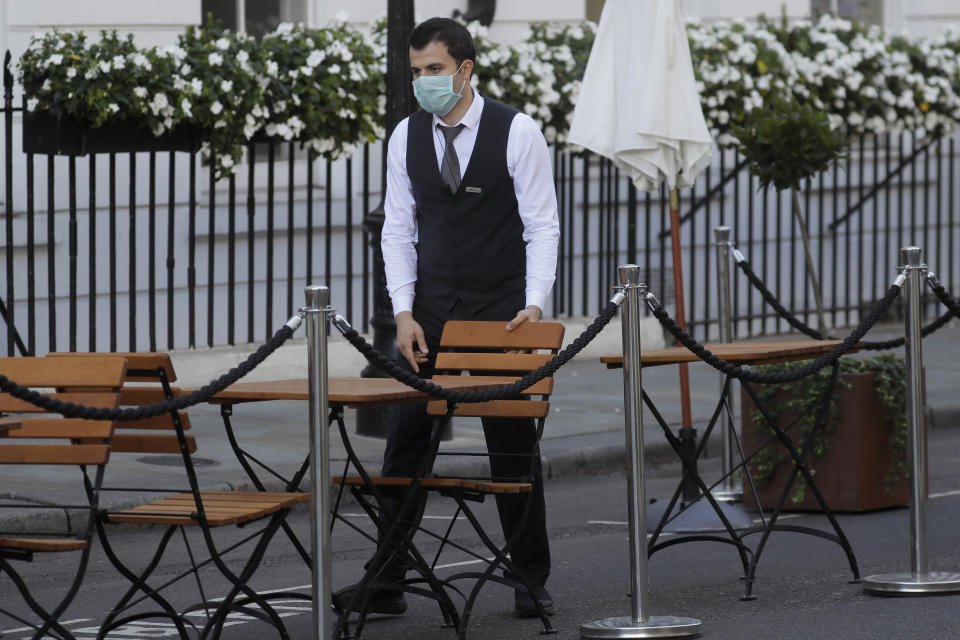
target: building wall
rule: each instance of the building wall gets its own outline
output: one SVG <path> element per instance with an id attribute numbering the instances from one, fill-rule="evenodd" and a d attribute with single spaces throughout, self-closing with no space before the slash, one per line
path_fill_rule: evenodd
<path id="1" fill-rule="evenodd" d="M 0 20 L 0 50 L 10 49 L 16 59 L 27 46 L 32 34 L 56 27 L 63 29 L 80 30 L 95 34 L 104 29 L 115 29 L 122 33 L 133 33 L 140 44 L 148 46 L 172 43 L 187 25 L 199 23 L 201 18 L 200 0 L 165 0 L 161 2 L 131 2 L 127 0 L 98 0 L 94 2 L 79 2 L 75 0 L 4 0 L 0 5 L 2 13 Z"/>

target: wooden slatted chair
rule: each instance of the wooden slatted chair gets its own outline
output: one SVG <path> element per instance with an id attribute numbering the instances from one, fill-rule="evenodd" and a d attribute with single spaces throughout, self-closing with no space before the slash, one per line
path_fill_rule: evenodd
<path id="1" fill-rule="evenodd" d="M 5 501 L 4 507 L 22 510 L 69 510 L 77 526 L 69 530 L 0 532 L 0 576 L 8 574 L 24 601 L 42 621 L 36 624 L 1 606 L 0 611 L 34 630 L 32 638 L 47 638 L 51 633 L 67 640 L 74 637 L 59 621 L 80 589 L 89 559 L 104 466 L 109 458 L 109 443 L 114 422 L 64 418 L 45 413 L 42 409 L 6 394 L 0 394 L 0 412 L 18 414 L 21 426 L 0 439 L 0 464 L 25 477 L 45 477 L 56 472 L 55 467 L 78 466 L 87 472 L 76 476 L 77 487 L 86 489 L 86 504 L 64 504 L 62 495 L 30 495 L 27 501 L 15 498 Z M 99 391 L 52 395 L 63 401 L 98 407 L 116 408 L 127 362 L 121 357 L 106 358 L 0 358 L 0 372 L 21 385 L 44 391 L 53 388 L 92 383 Z M 14 568 L 15 561 L 29 562 L 43 555 L 69 552 L 79 553 L 76 570 L 66 591 L 53 607 L 44 607 L 36 596 L 52 599 L 47 583 L 30 590 L 28 578 Z M 0 593 L 5 590 L 0 580 Z"/>
<path id="2" fill-rule="evenodd" d="M 218 637 L 228 613 L 238 611 L 272 624 L 284 640 L 289 637 L 281 618 L 267 601 L 281 596 L 273 593 L 269 599 L 256 593 L 248 584 L 276 531 L 281 528 L 292 505 L 309 500 L 309 494 L 290 492 L 207 491 L 200 488 L 192 458 L 197 446 L 188 415 L 181 411 L 141 420 L 117 422 L 111 443 L 113 454 L 180 454 L 187 487 L 183 490 L 128 509 L 106 511 L 98 531 L 108 556 L 116 568 L 132 583 L 101 625 L 100 637 L 129 622 L 152 617 L 171 618 L 182 638 L 187 638 L 187 626 L 194 626 L 190 620 L 195 611 L 213 609 L 200 636 Z M 199 578 L 198 570 L 211 563 L 232 586 L 224 599 L 216 603 L 204 602 L 179 613 L 149 582 L 174 534 L 195 526 L 201 533 L 210 559 L 192 565 L 191 569 L 179 575 L 177 580 L 192 574 Z M 120 406 L 140 406 L 180 397 L 180 390 L 170 385 L 176 378 L 168 353 L 122 353 L 129 364 L 127 382 L 120 391 Z M 110 544 L 104 524 L 158 525 L 166 528 L 155 551 L 143 570 L 136 574 L 118 557 Z M 242 539 L 243 543 L 254 542 L 242 570 L 237 572 L 229 567 L 223 556 L 241 545 L 234 542 L 225 548 L 215 540 L 214 529 L 230 526 L 247 526 L 256 521 L 264 521 L 264 527 Z M 114 490 L 169 493 L 169 489 L 158 489 L 154 486 L 138 487 L 103 487 L 104 491 Z M 147 598 L 160 607 L 158 611 L 132 611 L 133 607 Z M 301 594 L 284 593 L 282 597 L 305 597 Z M 188 545 L 191 563 L 194 556 Z M 190 545 L 185 533 L 182 540 Z"/>
<path id="3" fill-rule="evenodd" d="M 455 500 L 458 507 L 444 536 L 420 528 L 420 531 L 441 540 L 440 548 L 429 566 L 436 566 L 440 554 L 447 546 L 458 549 L 488 564 L 485 571 L 460 573 L 445 579 L 444 585 L 465 578 L 477 579 L 459 616 L 459 635 L 464 637 L 473 605 L 484 583 L 491 580 L 516 588 L 532 590 L 527 578 L 510 562 L 509 553 L 516 539 L 498 545 L 485 531 L 469 506 L 469 502 L 483 502 L 486 497 L 524 499 L 523 519 L 517 529 L 521 531 L 529 513 L 530 499 L 540 476 L 539 443 L 549 411 L 549 397 L 553 390 L 553 378 L 546 378 L 522 392 L 525 398 L 453 405 L 441 400 L 430 401 L 427 406 L 428 414 L 436 417 L 431 439 L 432 455 L 477 455 L 473 452 L 444 451 L 438 449 L 445 420 L 452 416 L 491 418 L 522 418 L 534 421 L 535 436 L 530 451 L 516 453 L 528 455 L 529 471 L 521 477 L 444 477 L 429 475 L 419 478 L 373 477 L 348 476 L 334 480 L 349 485 L 359 498 L 382 487 L 418 487 L 420 492 L 435 492 Z M 464 375 L 505 384 L 512 382 L 550 361 L 562 346 L 564 328 L 562 324 L 545 322 L 527 323 L 510 332 L 505 331 L 504 322 L 451 321 L 444 325 L 433 381 L 456 379 Z M 478 537 L 493 555 L 493 560 L 451 540 L 452 527 L 461 513 L 467 518 Z M 412 562 L 404 553 L 416 549 L 412 546 L 399 553 L 392 549 L 395 556 L 414 567 L 422 561 Z M 548 617 L 538 603 L 541 619 L 547 632 L 552 630 Z M 502 568 L 511 579 L 495 574 Z M 432 458 L 426 461 L 428 471 L 434 462 Z M 401 525 L 395 522 L 380 525 L 396 527 Z M 375 509 L 368 504 L 368 512 L 375 515 Z M 382 539 L 390 539 L 391 532 L 386 532 Z"/>

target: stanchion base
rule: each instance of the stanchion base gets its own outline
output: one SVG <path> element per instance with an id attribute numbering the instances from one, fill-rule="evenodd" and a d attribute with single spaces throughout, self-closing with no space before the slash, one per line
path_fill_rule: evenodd
<path id="1" fill-rule="evenodd" d="M 960 593 L 960 573 L 954 572 L 930 572 L 925 575 L 917 575 L 905 573 L 893 574 L 883 574 L 866 577 L 863 581 L 864 593 L 887 596 L 908 596 L 941 595 L 953 593 Z"/>
<path id="2" fill-rule="evenodd" d="M 736 489 L 717 489 L 711 491 L 711 495 L 719 502 L 736 503 L 742 502 L 743 496 L 742 490 Z"/>
<path id="3" fill-rule="evenodd" d="M 663 531 L 674 533 L 686 533 L 720 531 L 725 531 L 724 526 L 718 515 L 710 503 L 705 500 L 701 499 L 690 506 L 679 515 L 666 524 Z M 751 528 L 755 526 L 752 515 L 741 506 L 725 502 L 719 502 L 719 506 L 725 516 L 735 530 Z M 667 500 L 648 504 L 646 511 L 646 523 L 648 531 L 654 531 L 661 519 L 668 504 Z"/>
<path id="4" fill-rule="evenodd" d="M 692 618 L 669 616 L 650 616 L 646 622 L 637 622 L 630 616 L 622 616 L 592 621 L 581 625 L 581 639 L 624 638 L 656 638 L 699 637 L 702 633 L 700 621 Z"/>

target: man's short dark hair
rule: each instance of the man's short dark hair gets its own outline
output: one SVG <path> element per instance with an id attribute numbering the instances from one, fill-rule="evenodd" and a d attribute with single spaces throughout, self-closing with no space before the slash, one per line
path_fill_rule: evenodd
<path id="1" fill-rule="evenodd" d="M 433 17 L 416 26 L 409 36 L 408 44 L 411 49 L 419 51 L 425 48 L 433 42 L 439 42 L 445 44 L 449 53 L 460 66 L 466 60 L 476 61 L 476 50 L 471 34 L 461 23 L 449 18 Z"/>

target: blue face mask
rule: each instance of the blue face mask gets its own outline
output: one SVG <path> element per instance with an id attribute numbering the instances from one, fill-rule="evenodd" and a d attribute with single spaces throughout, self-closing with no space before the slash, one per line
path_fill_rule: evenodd
<path id="1" fill-rule="evenodd" d="M 413 83 L 414 94 L 418 102 L 423 109 L 440 117 L 444 116 L 450 112 L 462 96 L 466 81 L 464 80 L 459 93 L 453 92 L 453 77 L 459 73 L 463 64 L 452 75 L 428 76 L 419 76 Z"/>

